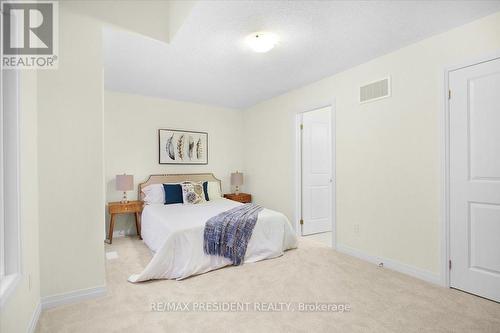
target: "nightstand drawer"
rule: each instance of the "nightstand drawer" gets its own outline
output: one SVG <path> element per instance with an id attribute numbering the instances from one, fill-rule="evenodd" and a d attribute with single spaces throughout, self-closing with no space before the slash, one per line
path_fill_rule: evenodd
<path id="1" fill-rule="evenodd" d="M 109 211 L 109 213 L 117 214 L 124 213 L 128 213 L 141 212 L 143 206 L 142 202 L 133 201 L 135 202 L 130 202 L 125 204 L 119 203 L 110 203 L 108 207 Z"/>
<path id="2" fill-rule="evenodd" d="M 244 193 L 234 194 L 236 193 L 233 193 L 229 194 L 225 194 L 224 197 L 231 200 L 243 203 L 250 203 L 252 200 L 252 198 L 250 194 Z"/>

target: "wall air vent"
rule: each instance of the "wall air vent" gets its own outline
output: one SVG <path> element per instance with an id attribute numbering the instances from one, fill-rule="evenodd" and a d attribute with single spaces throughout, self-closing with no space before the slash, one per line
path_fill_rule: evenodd
<path id="1" fill-rule="evenodd" d="M 388 97 L 390 97 L 391 93 L 390 81 L 390 77 L 389 77 L 370 83 L 360 87 L 359 96 L 359 101 L 361 104 L 382 99 Z"/>

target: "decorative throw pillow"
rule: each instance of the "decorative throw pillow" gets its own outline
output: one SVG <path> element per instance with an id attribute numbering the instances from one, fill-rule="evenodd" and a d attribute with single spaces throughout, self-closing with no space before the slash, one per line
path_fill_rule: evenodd
<path id="1" fill-rule="evenodd" d="M 205 200 L 207 201 L 211 200 L 209 199 L 208 188 L 208 181 L 206 181 L 202 183 L 203 187 L 204 194 L 205 196 Z"/>
<path id="2" fill-rule="evenodd" d="M 170 204 L 183 203 L 183 197 L 182 188 L 181 184 L 163 184 L 164 192 L 164 200 L 165 198 L 164 204 Z"/>
<path id="3" fill-rule="evenodd" d="M 182 186 L 182 190 L 183 200 L 184 204 L 196 204 L 207 201 L 205 199 L 205 195 L 202 183 L 188 182 L 184 182 L 180 185 Z"/>

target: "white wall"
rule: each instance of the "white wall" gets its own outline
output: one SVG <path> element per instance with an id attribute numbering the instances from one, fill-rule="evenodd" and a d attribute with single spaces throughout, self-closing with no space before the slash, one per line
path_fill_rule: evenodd
<path id="1" fill-rule="evenodd" d="M 99 20 L 148 37 L 167 43 L 171 42 L 196 4 L 196 0 L 172 0 L 164 1 L 152 0 L 130 1 L 103 0 L 95 1 L 72 1 L 71 7 L 78 12 L 95 18 Z"/>
<path id="2" fill-rule="evenodd" d="M 38 248 L 39 244 L 38 205 L 38 181 L 37 158 L 37 77 L 35 71 L 21 71 L 20 100 L 20 196 L 21 250 L 21 279 L 14 292 L 9 297 L 4 305 L 0 310 L 0 332 L 26 332 L 34 317 L 36 317 L 40 299 L 39 254 Z"/>
<path id="3" fill-rule="evenodd" d="M 196 5 L 198 1 L 188 0 L 168 0 L 169 8 L 169 41 L 173 41 L 176 34 L 182 26 L 184 22 L 190 14 L 192 10 Z"/>
<path id="4" fill-rule="evenodd" d="M 70 6 L 79 13 L 93 17 L 100 21 L 103 21 L 143 35 L 165 42 L 170 42 L 170 29 L 169 25 L 170 9 L 170 1 L 164 1 L 152 0 L 130 1 L 101 0 L 97 1 L 75 1 Z M 180 24 L 183 18 L 179 18 Z"/>
<path id="5" fill-rule="evenodd" d="M 243 117 L 242 112 L 235 110 L 136 95 L 105 91 L 104 96 L 104 125 L 106 201 L 117 201 L 121 199 L 122 193 L 115 190 L 115 175 L 125 173 L 134 175 L 135 187 L 152 174 L 179 173 L 194 173 L 213 172 L 217 178 L 222 179 L 223 191 L 230 191 L 229 181 L 230 173 L 243 168 Z M 181 129 L 208 132 L 209 150 L 208 154 L 209 158 L 208 165 L 159 165 L 158 160 L 158 128 Z M 120 216 L 116 219 L 115 234 L 121 230 L 127 233 L 135 233 L 135 226 L 132 217 Z M 128 193 L 129 199 L 133 200 L 137 199 L 137 190 Z"/>
<path id="6" fill-rule="evenodd" d="M 395 260 L 434 277 L 440 272 L 440 115 L 442 111 L 444 91 L 443 78 L 443 67 L 500 50 L 500 12 L 485 18 L 414 44 L 341 73 L 256 105 L 244 112 L 245 135 L 245 166 L 248 188 L 257 202 L 274 209 L 284 211 L 290 219 L 294 218 L 294 173 L 295 135 L 294 128 L 295 114 L 328 104 L 336 97 L 337 175 L 337 242 L 366 254 Z M 392 76 L 393 97 L 379 101 L 361 105 L 357 103 L 359 85 L 387 76 Z M 359 234 L 355 233 L 354 224 L 359 224 Z"/>
<path id="7" fill-rule="evenodd" d="M 88 288 L 101 287 L 105 284 L 104 267 L 104 245 L 103 240 L 104 220 L 103 127 L 102 96 L 103 92 L 102 69 L 101 25 L 97 20 L 74 13 L 71 9 L 72 2 L 60 2 L 59 29 L 59 69 L 40 71 L 38 75 L 38 131 L 40 236 L 41 297 L 51 296 Z"/>

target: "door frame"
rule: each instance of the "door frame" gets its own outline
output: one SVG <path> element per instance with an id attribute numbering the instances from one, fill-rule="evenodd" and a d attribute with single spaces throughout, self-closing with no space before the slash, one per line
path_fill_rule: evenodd
<path id="1" fill-rule="evenodd" d="M 450 72 L 495 60 L 500 59 L 500 50 L 491 54 L 473 59 L 456 65 L 448 66 L 444 68 L 444 78 L 443 105 L 440 120 L 441 135 L 440 133 L 441 147 L 441 223 L 440 229 L 441 233 L 441 265 L 440 273 L 441 279 L 441 284 L 446 287 L 451 288 L 449 263 L 451 258 L 450 241 L 450 175 L 450 112 L 449 93 L 450 89 L 449 80 L 449 76 Z"/>
<path id="2" fill-rule="evenodd" d="M 332 99 L 331 102 L 325 105 L 317 106 L 295 113 L 295 122 L 294 126 L 295 136 L 295 188 L 295 230 L 297 235 L 301 237 L 301 228 L 300 221 L 302 213 L 301 201 L 302 181 L 302 165 L 301 132 L 301 117 L 304 113 L 328 107 L 330 107 L 331 117 L 331 160 L 332 171 L 331 176 L 333 180 L 331 187 L 332 201 L 331 209 L 332 229 L 332 242 L 331 247 L 336 250 L 337 240 L 336 217 L 336 186 L 337 182 L 336 171 L 336 116 L 335 99 Z"/>

